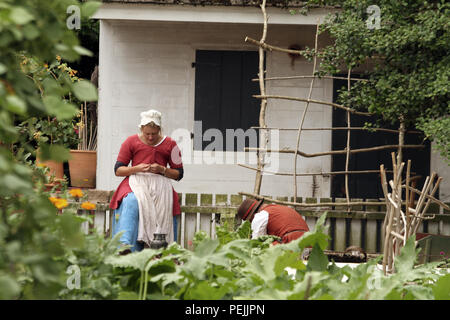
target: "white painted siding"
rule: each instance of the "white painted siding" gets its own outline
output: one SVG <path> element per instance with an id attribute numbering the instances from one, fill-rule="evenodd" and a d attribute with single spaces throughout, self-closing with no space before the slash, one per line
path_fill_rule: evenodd
<path id="1" fill-rule="evenodd" d="M 197 49 L 208 50 L 258 50 L 244 41 L 246 35 L 259 40 L 262 25 L 250 24 L 240 24 L 144 22 L 102 20 L 101 29 L 99 125 L 99 157 L 97 189 L 114 190 L 122 179 L 114 176 L 113 167 L 121 144 L 127 136 L 138 132 L 139 113 L 154 107 L 163 113 L 163 131 L 172 137 L 175 129 L 186 129 L 193 133 L 194 113 L 195 70 L 191 67 Z M 255 172 L 225 161 L 234 154 L 209 154 L 184 149 L 185 176 L 182 181 L 173 183 L 177 192 L 199 192 L 234 193 L 253 190 Z M 267 120 L 269 126 L 297 127 L 305 103 L 278 100 L 269 102 Z M 271 26 L 268 40 L 279 46 L 288 46 L 295 43 L 313 45 L 314 26 Z M 293 67 L 287 54 L 267 53 L 267 68 L 269 76 L 301 74 L 310 75 L 312 71 L 312 64 L 298 59 Z M 267 82 L 268 93 L 284 95 L 306 97 L 309 90 L 309 80 Z M 306 132 L 302 135 L 300 148 L 308 153 L 330 150 L 330 131 Z M 292 195 L 292 177 L 264 176 L 261 193 L 273 195 Z M 310 105 L 304 127 L 331 126 L 331 109 L 318 105 Z M 317 159 L 302 159 L 298 163 L 298 172 L 330 171 L 330 157 Z M 332 95 L 331 80 L 316 81 L 313 98 L 331 101 Z M 297 132 L 281 132 L 279 147 L 295 148 Z M 299 196 L 312 196 L 311 177 L 298 177 Z M 280 172 L 287 172 L 293 169 L 293 155 L 280 155 Z M 329 179 L 317 178 L 318 186 L 315 196 L 329 196 Z M 214 163 L 214 157 L 223 159 L 223 164 Z M 238 161 L 255 166 L 255 161 L 249 162 L 249 157 L 244 161 Z"/>
<path id="2" fill-rule="evenodd" d="M 439 199 L 445 202 L 450 202 L 450 166 L 443 159 L 440 155 L 438 150 L 434 148 L 436 147 L 432 143 L 431 155 L 430 172 L 436 172 L 439 176 L 443 178 L 443 179 L 439 187 Z"/>

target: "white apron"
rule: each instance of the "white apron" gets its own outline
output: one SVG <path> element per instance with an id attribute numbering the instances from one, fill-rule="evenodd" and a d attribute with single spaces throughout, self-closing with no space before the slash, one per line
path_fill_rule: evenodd
<path id="1" fill-rule="evenodd" d="M 173 222 L 173 196 L 172 185 L 170 179 L 158 174 L 140 172 L 129 176 L 129 184 L 138 201 L 139 209 L 139 225 L 137 241 L 142 241 L 149 246 L 154 237 L 153 233 L 162 233 L 166 234 L 166 240 L 169 244 L 174 241 Z"/>

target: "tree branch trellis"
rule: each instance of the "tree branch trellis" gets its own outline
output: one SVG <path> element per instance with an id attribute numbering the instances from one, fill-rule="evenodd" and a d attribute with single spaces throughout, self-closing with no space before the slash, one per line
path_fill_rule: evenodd
<path id="1" fill-rule="evenodd" d="M 259 118 L 259 126 L 251 128 L 259 129 L 262 142 L 259 148 L 244 148 L 245 152 L 257 152 L 258 160 L 256 168 L 240 164 L 244 168 L 256 171 L 254 193 L 240 193 L 247 196 L 260 197 L 263 174 L 286 176 L 293 176 L 293 199 L 297 199 L 297 176 L 338 175 L 345 174 L 345 183 L 346 203 L 339 203 L 339 207 L 347 204 L 348 212 L 355 202 L 351 203 L 348 184 L 350 174 L 366 174 L 381 173 L 381 170 L 349 170 L 349 161 L 352 154 L 391 149 L 397 149 L 397 159 L 401 164 L 402 160 L 403 149 L 410 148 L 424 148 L 424 145 L 410 145 L 404 144 L 405 133 L 415 134 L 419 131 L 406 131 L 402 117 L 399 117 L 401 127 L 397 130 L 384 128 L 373 128 L 351 127 L 350 114 L 372 117 L 373 113 L 361 111 L 336 103 L 311 99 L 315 79 L 347 79 L 347 90 L 351 90 L 351 81 L 369 81 L 368 79 L 351 78 L 351 66 L 347 68 L 347 77 L 328 75 L 319 75 L 317 68 L 318 41 L 320 21 L 317 20 L 315 38 L 315 49 L 313 57 L 313 70 L 311 75 L 266 77 L 266 72 L 263 68 L 265 64 L 265 58 L 264 51 L 274 51 L 297 55 L 302 55 L 307 51 L 288 49 L 271 45 L 266 42 L 268 26 L 268 18 L 265 6 L 267 1 L 263 0 L 260 6 L 263 16 L 263 32 L 260 41 L 247 37 L 244 41 L 258 47 L 259 53 L 259 69 L 258 78 L 251 81 L 258 81 L 260 85 L 260 94 L 253 96 L 261 100 L 261 106 Z M 268 99 L 297 101 L 305 103 L 305 107 L 299 120 L 299 128 L 284 128 L 268 127 L 265 121 Z M 305 152 L 299 149 L 302 131 L 312 131 L 314 130 L 345 130 L 347 134 L 347 141 L 345 149 L 310 153 Z M 325 128 L 303 128 L 305 117 L 311 103 L 345 110 L 347 118 L 347 127 Z M 331 172 L 302 173 L 297 171 L 297 160 L 299 156 L 309 158 L 340 154 L 346 154 L 345 171 Z M 386 145 L 356 149 L 351 149 L 350 138 L 353 130 L 360 130 L 390 132 L 399 136 L 398 144 Z M 311 79 L 307 98 L 276 95 L 267 93 L 264 81 L 273 80 L 291 80 L 294 79 Z M 270 172 L 265 170 L 265 155 L 271 152 L 294 154 L 293 173 Z M 297 131 L 296 149 L 292 150 L 284 148 L 278 149 L 268 149 L 268 134 L 269 130 Z M 302 203 L 290 202 L 289 205 L 298 206 L 306 206 Z M 325 207 L 331 205 L 324 203 L 313 205 Z M 275 202 L 275 199 L 269 200 Z"/>

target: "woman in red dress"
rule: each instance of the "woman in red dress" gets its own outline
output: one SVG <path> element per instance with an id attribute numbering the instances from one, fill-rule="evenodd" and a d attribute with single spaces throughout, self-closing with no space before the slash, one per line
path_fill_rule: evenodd
<path id="1" fill-rule="evenodd" d="M 122 143 L 114 170 L 116 175 L 125 177 L 111 199 L 110 208 L 116 211 L 113 221 L 113 236 L 119 232 L 123 231 L 120 241 L 124 244 L 132 246 L 130 251 L 140 250 L 151 242 L 154 233 L 166 233 L 168 242 L 176 241 L 176 216 L 180 214 L 180 207 L 178 201 L 178 196 L 171 184 L 171 179 L 180 181 L 183 176 L 183 165 L 181 159 L 181 153 L 175 141 L 169 137 L 161 135 L 161 113 L 155 110 L 151 110 L 141 113 L 140 133 L 130 136 Z"/>

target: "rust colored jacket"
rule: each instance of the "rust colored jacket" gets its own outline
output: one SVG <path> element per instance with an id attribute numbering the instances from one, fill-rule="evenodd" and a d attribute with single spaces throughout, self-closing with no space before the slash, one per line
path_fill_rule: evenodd
<path id="1" fill-rule="evenodd" d="M 279 237 L 282 239 L 282 243 L 287 243 L 293 240 L 300 238 L 305 232 L 309 231 L 307 223 L 299 213 L 293 209 L 285 206 L 279 205 L 269 205 L 263 209 L 263 210 L 269 213 L 269 217 L 267 225 L 267 235 L 274 235 Z"/>

